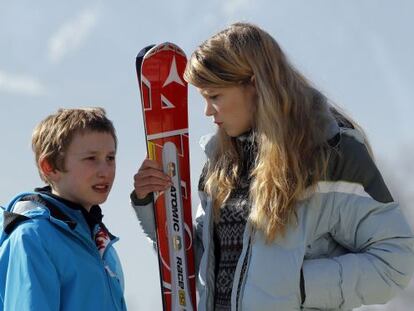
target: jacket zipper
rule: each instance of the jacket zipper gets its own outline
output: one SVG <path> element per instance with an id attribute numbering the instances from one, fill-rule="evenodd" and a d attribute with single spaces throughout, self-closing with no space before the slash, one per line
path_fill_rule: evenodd
<path id="1" fill-rule="evenodd" d="M 202 235 L 203 239 L 203 243 L 208 251 L 209 253 L 207 254 L 205 268 L 208 269 L 209 267 L 210 261 L 211 249 L 212 237 L 208 236 L 208 238 L 204 238 L 212 232 L 213 231 L 209 230 L 206 230 L 213 227 L 212 205 L 212 200 L 207 196 L 205 197 L 206 203 L 206 207 L 207 207 L 208 203 L 210 208 L 205 208 L 205 219 L 208 219 L 209 222 L 208 226 L 203 226 L 203 233 Z M 209 300 L 208 298 L 210 294 L 209 292 L 209 288 L 207 285 L 205 288 L 205 292 L 206 304 L 208 304 Z M 208 283 L 209 273 L 207 270 L 205 274 L 206 279 L 206 283 Z M 214 296 L 213 299 L 212 306 L 214 309 Z M 208 311 L 208 305 L 207 307 L 206 305 L 207 309 Z M 212 290 L 214 291 L 214 287 Z"/>
<path id="2" fill-rule="evenodd" d="M 75 232 L 70 229 L 68 231 L 68 228 L 66 224 L 63 225 L 59 220 L 52 220 L 51 218 L 51 221 L 63 228 L 71 234 L 76 238 L 84 245 L 91 250 L 100 263 L 101 269 L 103 272 L 107 281 L 107 285 L 111 294 L 112 300 L 114 304 L 116 302 L 114 295 L 110 282 L 108 274 L 108 272 L 105 267 L 104 254 L 106 253 L 106 249 L 102 257 L 101 256 L 95 244 L 85 239 L 82 235 L 77 232 Z M 112 245 L 115 241 L 110 240 L 112 241 L 108 244 L 107 248 Z M 116 308 L 116 305 L 113 306 Z"/>
<path id="3" fill-rule="evenodd" d="M 101 266 L 101 270 L 102 270 L 105 276 L 109 290 L 110 291 L 113 303 L 116 301 L 114 293 L 111 285 L 110 278 L 112 278 L 106 268 L 106 263 L 104 259 L 105 254 L 108 249 L 115 241 L 111 240 L 108 244 L 101 258 L 101 255 L 96 247 L 96 245 L 90 245 L 91 243 L 84 241 L 82 243 L 87 244 L 90 249 L 94 251 L 95 257 L 97 257 L 100 262 Z M 74 235 L 79 239 L 83 241 L 83 237 L 77 234 Z M 114 308 L 116 308 L 116 305 L 114 305 Z M 122 307 L 122 302 L 121 305 Z"/>
<path id="4" fill-rule="evenodd" d="M 248 271 L 251 254 L 251 245 L 254 238 L 255 232 L 247 222 L 244 235 L 243 242 L 243 247 L 242 252 L 237 264 L 232 288 L 231 301 L 231 310 L 236 311 L 241 310 L 241 299 L 244 288 L 246 277 Z M 242 270 L 245 263 L 246 267 L 244 272 L 242 275 Z M 249 242 L 245 243 L 246 239 Z M 240 292 L 238 290 L 240 286 Z"/>

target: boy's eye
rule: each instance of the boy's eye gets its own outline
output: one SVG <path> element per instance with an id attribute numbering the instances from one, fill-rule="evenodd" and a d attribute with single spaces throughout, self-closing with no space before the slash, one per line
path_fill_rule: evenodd
<path id="1" fill-rule="evenodd" d="M 96 159 L 96 157 L 92 156 L 88 156 L 90 157 L 86 157 L 85 160 L 92 161 Z"/>
<path id="2" fill-rule="evenodd" d="M 115 161 L 115 156 L 108 156 L 107 159 L 109 161 Z"/>
<path id="3" fill-rule="evenodd" d="M 210 95 L 207 97 L 211 100 L 214 100 L 218 98 L 219 95 Z"/>

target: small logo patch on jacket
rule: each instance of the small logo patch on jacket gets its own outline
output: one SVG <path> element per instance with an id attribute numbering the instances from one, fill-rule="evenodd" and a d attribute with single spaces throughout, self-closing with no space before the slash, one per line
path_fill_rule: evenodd
<path id="1" fill-rule="evenodd" d="M 106 248 L 111 240 L 106 230 L 104 230 L 101 226 L 97 232 L 96 231 L 95 238 L 95 242 L 99 252 L 102 258 Z"/>

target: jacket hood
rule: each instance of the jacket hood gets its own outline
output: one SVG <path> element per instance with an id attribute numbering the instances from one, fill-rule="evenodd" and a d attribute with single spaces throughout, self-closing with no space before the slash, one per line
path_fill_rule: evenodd
<path id="1" fill-rule="evenodd" d="M 37 193 L 22 193 L 13 198 L 5 209 L 0 215 L 0 227 L 1 231 L 0 236 L 0 244 L 4 241 L 11 232 L 21 223 L 33 219 L 48 219 L 52 222 L 56 223 L 69 230 L 73 230 L 77 227 L 77 222 L 64 213 L 54 205 L 59 205 L 58 201 L 50 197 L 45 198 L 45 195 Z M 29 198 L 31 199 L 24 200 L 24 198 Z"/>

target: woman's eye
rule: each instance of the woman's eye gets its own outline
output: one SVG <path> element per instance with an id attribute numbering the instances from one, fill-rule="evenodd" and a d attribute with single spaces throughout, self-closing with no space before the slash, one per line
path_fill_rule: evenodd
<path id="1" fill-rule="evenodd" d="M 212 95 L 208 96 L 210 100 L 214 100 L 218 98 L 219 95 Z"/>
<path id="2" fill-rule="evenodd" d="M 108 155 L 107 160 L 113 162 L 111 161 L 115 161 L 115 156 L 109 156 Z"/>
<path id="3" fill-rule="evenodd" d="M 89 156 L 91 157 L 86 157 L 85 160 L 90 161 L 94 161 L 95 159 L 95 157 L 93 156 Z"/>

